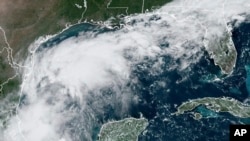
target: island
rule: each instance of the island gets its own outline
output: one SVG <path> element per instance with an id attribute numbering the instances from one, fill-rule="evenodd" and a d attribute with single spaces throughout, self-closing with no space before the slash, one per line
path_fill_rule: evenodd
<path id="1" fill-rule="evenodd" d="M 194 114 L 195 118 L 200 119 L 201 117 L 201 115 L 193 112 L 190 111 L 192 111 L 196 108 L 200 106 L 205 106 L 206 108 L 215 112 L 227 112 L 234 116 L 241 118 L 250 118 L 250 105 L 245 104 L 235 99 L 227 97 L 217 98 L 209 97 L 205 97 L 207 98 L 201 98 L 195 99 L 182 103 L 181 105 L 177 107 L 177 112 L 176 112 L 173 114 L 179 116 L 177 115 L 183 114 L 186 112 L 190 112 Z"/>

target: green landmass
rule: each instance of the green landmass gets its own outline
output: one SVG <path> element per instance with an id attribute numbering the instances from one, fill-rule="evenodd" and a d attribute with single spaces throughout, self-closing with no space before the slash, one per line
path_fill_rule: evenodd
<path id="1" fill-rule="evenodd" d="M 20 83 L 20 82 L 17 78 L 19 77 L 17 76 L 15 71 L 9 63 L 7 59 L 5 58 L 7 58 L 6 53 L 7 55 L 7 50 L 3 50 L 2 55 L 1 57 L 0 55 L 0 100 L 6 97 L 7 94 L 18 90 Z M 1 56 L 1 52 L 0 54 Z"/>
<path id="2" fill-rule="evenodd" d="M 125 7 L 123 8 L 127 7 L 128 8 L 127 10 L 128 14 L 141 13 L 146 11 L 146 10 L 150 11 L 154 9 L 158 8 L 163 5 L 167 3 L 168 2 L 173 1 L 171 0 L 137 0 L 136 2 L 133 0 L 112 0 L 112 1 L 109 6 L 110 7 Z"/>
<path id="3" fill-rule="evenodd" d="M 232 98 L 226 97 L 219 98 L 205 97 L 207 98 L 203 98 L 191 100 L 183 103 L 177 108 L 177 112 L 173 114 L 178 115 L 186 113 L 184 112 L 189 112 L 193 113 L 192 111 L 199 106 L 205 106 L 206 108 L 215 112 L 227 112 L 233 115 L 234 116 L 242 118 L 249 118 L 250 116 L 250 105 L 247 105 L 240 102 Z M 201 117 L 199 116 L 202 116 L 198 114 L 193 116 L 195 116 L 195 118 L 200 119 Z"/>
<path id="4" fill-rule="evenodd" d="M 84 6 L 84 0 L 7 0 L 1 0 L 0 5 L 0 30 L 0 41 L 0 130 L 4 127 L 9 117 L 14 115 L 16 106 L 19 100 L 19 96 L 17 93 L 21 83 L 21 77 L 17 70 L 18 66 L 15 64 L 23 61 L 28 55 L 28 48 L 31 43 L 35 41 L 38 37 L 51 34 L 56 34 L 62 30 L 65 29 L 66 25 L 70 25 L 85 21 L 90 22 L 104 21 L 114 16 L 114 22 L 118 24 L 120 15 L 134 14 L 142 12 L 142 1 L 122 0 L 87 0 L 87 10 Z M 156 1 L 145 0 L 145 8 L 150 9 L 156 6 L 159 7 L 171 0 L 154 0 Z M 125 8 L 114 8 L 119 6 L 120 2 Z M 141 128 L 138 127 L 138 131 L 134 133 L 138 133 Z M 107 7 L 109 3 L 111 7 Z M 138 125 L 139 127 L 140 121 Z"/>
<path id="5" fill-rule="evenodd" d="M 221 38 L 215 36 L 215 37 L 210 40 L 208 44 L 207 49 L 211 57 L 214 61 L 216 65 L 218 65 L 221 69 L 223 73 L 228 74 L 232 73 L 233 70 L 235 66 L 237 57 L 237 52 L 231 37 L 231 33 L 229 31 L 225 31 L 227 32 L 224 32 L 224 36 Z"/>
<path id="6" fill-rule="evenodd" d="M 4 39 L 4 35 L 1 31 L 0 38 L 0 84 L 4 83 L 9 78 L 17 75 L 15 69 L 19 66 L 10 66 L 7 56 L 10 55 L 15 59 L 10 61 L 22 61 L 27 57 L 28 53 L 28 46 L 36 39 L 41 36 L 51 34 L 55 34 L 59 32 L 66 27 L 66 24 L 70 25 L 86 21 L 91 22 L 104 21 L 114 16 L 114 24 L 119 23 L 119 15 L 124 15 L 145 12 L 144 8 L 145 9 L 150 9 L 161 6 L 172 0 L 144 0 L 144 7 L 142 0 L 137 1 L 129 0 L 86 0 L 86 9 L 84 6 L 84 0 L 41 0 L 43 1 L 35 0 L 19 0 L 18 2 L 15 0 L 1 0 L 0 5 L 0 27 L 4 29 L 8 42 L 12 50 L 6 48 L 4 53 L 1 53 L 4 48 L 8 47 Z M 0 97 L 3 97 L 12 90 L 17 90 L 21 80 L 17 77 L 3 86 L 3 90 L 1 92 Z M 118 8 L 120 7 L 127 7 L 125 8 Z"/>
<path id="7" fill-rule="evenodd" d="M 126 118 L 126 119 L 118 121 L 112 122 L 107 123 L 102 126 L 99 136 L 99 141 L 137 141 L 138 139 L 139 134 L 141 134 L 148 124 L 148 122 L 147 120 L 143 118 L 139 119 L 131 118 Z"/>

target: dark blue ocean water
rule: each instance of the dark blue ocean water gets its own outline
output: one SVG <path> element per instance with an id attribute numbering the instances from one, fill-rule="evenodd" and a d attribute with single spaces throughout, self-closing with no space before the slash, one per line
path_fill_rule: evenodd
<path id="1" fill-rule="evenodd" d="M 164 62 L 160 67 L 165 71 L 152 75 L 151 72 L 153 66 L 157 59 L 151 59 L 147 58 L 138 64 L 134 65 L 131 78 L 138 78 L 138 83 L 131 82 L 127 85 L 132 89 L 133 93 L 139 97 L 140 101 L 136 104 L 132 104 L 129 113 L 125 116 L 139 117 L 142 115 L 149 120 L 149 125 L 145 134 L 139 136 L 139 141 L 224 141 L 229 141 L 229 125 L 232 123 L 241 123 L 250 124 L 250 119 L 243 119 L 234 117 L 226 113 L 218 113 L 208 110 L 203 107 L 199 107 L 195 110 L 198 111 L 206 117 L 198 121 L 193 119 L 191 114 L 185 114 L 178 116 L 170 115 L 176 111 L 176 106 L 188 100 L 192 99 L 208 97 L 221 97 L 223 96 L 232 97 L 242 102 L 249 97 L 248 91 L 250 91 L 250 88 L 246 85 L 250 86 L 250 70 L 246 71 L 246 68 L 250 68 L 249 48 L 250 48 L 250 23 L 242 23 L 239 27 L 235 27 L 233 31 L 233 40 L 237 49 L 238 57 L 236 66 L 232 75 L 228 76 L 222 76 L 219 68 L 214 65 L 213 60 L 209 59 L 208 55 L 205 50 L 203 57 L 199 63 L 189 66 L 191 71 L 181 71 L 177 69 L 173 70 L 163 69 L 169 67 L 170 63 L 168 63 L 174 60 L 169 56 L 159 56 Z M 84 23 L 84 24 L 75 25 L 42 45 L 39 49 L 48 48 L 68 38 L 73 37 L 85 32 L 93 32 L 97 34 L 115 30 L 109 29 L 94 25 Z M 107 108 L 105 117 L 97 117 L 101 123 L 114 119 L 119 120 L 120 116 L 114 114 L 114 107 Z M 209 81 L 214 76 L 220 77 L 224 81 L 213 82 Z M 159 82 L 167 82 L 166 86 L 160 84 Z M 162 47 L 168 47 L 164 43 Z M 188 79 L 181 81 L 185 77 Z M 98 126 L 94 131 L 98 131 Z M 96 138 L 95 134 L 92 138 Z"/>
<path id="2" fill-rule="evenodd" d="M 232 97 L 243 102 L 249 96 L 246 85 L 249 84 L 249 71 L 247 77 L 246 66 L 250 64 L 249 52 L 250 44 L 250 23 L 244 23 L 233 30 L 233 40 L 237 49 L 238 55 L 237 63 L 233 73 L 230 77 L 221 76 L 219 68 L 214 65 L 213 60 L 209 59 L 205 51 L 204 56 L 199 63 L 192 66 L 190 66 L 192 71 L 187 73 L 176 70 L 169 72 L 167 71 L 153 77 L 148 73 L 152 66 L 148 62 L 148 69 L 145 70 L 135 69 L 134 73 L 139 79 L 141 83 L 135 84 L 138 87 L 134 90 L 140 95 L 143 100 L 137 107 L 137 112 L 133 111 L 134 114 L 142 112 L 144 116 L 148 118 L 150 122 L 147 133 L 145 135 L 141 135 L 139 139 L 141 141 L 188 141 L 192 140 L 201 141 L 229 141 L 229 125 L 233 123 L 241 123 L 250 124 L 249 119 L 242 119 L 234 117 L 226 113 L 215 113 L 199 106 L 196 110 L 205 116 L 211 118 L 204 118 L 199 121 L 193 119 L 190 115 L 186 114 L 179 116 L 172 116 L 171 113 L 176 111 L 175 105 L 178 105 L 187 100 L 206 97 L 221 97 L 223 96 Z M 214 74 L 224 79 L 222 82 L 212 82 L 200 81 L 200 78 L 208 78 L 205 76 L 213 76 Z M 158 81 L 167 81 L 170 86 L 168 84 L 167 88 L 155 85 L 151 85 Z M 184 76 L 189 78 L 186 80 L 177 84 L 176 81 Z M 161 67 L 168 67 L 169 58 L 166 55 L 166 64 Z"/>
<path id="3" fill-rule="evenodd" d="M 151 77 L 147 72 L 151 67 L 149 63 L 148 70 L 135 69 L 134 74 L 140 79 L 140 84 L 133 84 L 139 87 L 135 89 L 141 97 L 145 101 L 138 105 L 138 112 L 142 112 L 144 116 L 148 118 L 150 122 L 147 133 L 145 135 L 141 135 L 139 139 L 141 141 L 188 141 L 192 140 L 199 141 L 229 141 L 229 125 L 233 123 L 241 123 L 250 124 L 249 119 L 242 119 L 234 117 L 226 113 L 215 113 L 199 106 L 196 110 L 205 116 L 210 118 L 204 118 L 199 121 L 193 119 L 190 115 L 186 114 L 179 116 L 171 116 L 171 113 L 176 111 L 175 104 L 179 105 L 183 102 L 191 99 L 207 97 L 220 97 L 225 96 L 232 97 L 243 102 L 249 96 L 246 85 L 249 84 L 249 71 L 247 79 L 246 66 L 250 64 L 249 52 L 250 44 L 250 23 L 244 23 L 233 30 L 233 40 L 237 49 L 238 55 L 237 63 L 234 71 L 232 75 L 228 77 L 220 76 L 220 69 L 214 65 L 212 60 L 209 59 L 205 51 L 204 56 L 199 63 L 189 67 L 191 67 L 192 72 L 184 73 L 177 70 L 169 72 L 165 72 L 157 76 Z M 225 79 L 220 82 L 212 82 L 200 81 L 200 78 L 208 78 L 205 76 L 213 76 L 214 74 Z M 171 85 L 166 88 L 158 86 L 150 87 L 154 83 L 160 80 L 161 81 L 167 80 Z M 175 82 L 183 76 L 189 77 L 186 81 L 177 84 Z M 161 67 L 167 67 L 168 63 L 167 62 L 166 65 Z"/>

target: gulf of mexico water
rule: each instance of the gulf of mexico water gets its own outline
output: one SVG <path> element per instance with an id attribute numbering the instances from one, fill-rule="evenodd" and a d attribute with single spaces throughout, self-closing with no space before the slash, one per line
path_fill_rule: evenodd
<path id="1" fill-rule="evenodd" d="M 179 64 L 167 55 L 160 55 L 155 59 L 146 58 L 132 67 L 132 71 L 131 78 L 137 78 L 138 82 L 131 81 L 126 85 L 132 90 L 133 94 L 139 97 L 139 102 L 132 104 L 129 111 L 125 116 L 139 118 L 141 115 L 149 120 L 149 125 L 143 134 L 139 135 L 139 141 L 187 141 L 191 140 L 202 141 L 218 141 L 216 140 L 225 141 L 229 140 L 229 125 L 233 123 L 241 123 L 250 124 L 250 119 L 244 119 L 238 118 L 226 113 L 213 113 L 209 110 L 205 110 L 201 107 L 195 109 L 206 117 L 199 120 L 194 120 L 191 114 L 185 114 L 178 116 L 172 115 L 177 109 L 175 108 L 183 102 L 193 99 L 208 97 L 232 97 L 242 102 L 249 98 L 249 90 L 250 76 L 249 72 L 250 60 L 249 56 L 250 40 L 250 23 L 242 23 L 239 27 L 235 27 L 233 31 L 233 40 L 237 50 L 238 56 L 236 66 L 233 73 L 228 76 L 222 74 L 218 66 L 215 66 L 213 60 L 209 59 L 208 53 L 204 50 L 202 59 L 197 63 L 190 66 L 186 70 L 170 69 L 165 69 L 171 67 L 173 60 L 175 64 Z M 83 33 L 93 32 L 97 35 L 107 32 L 111 32 L 118 29 L 111 29 L 100 26 L 87 23 L 83 23 L 71 27 L 53 38 L 42 44 L 38 51 L 45 48 L 49 48 L 63 41 L 72 37 L 76 37 Z M 98 121 L 102 124 L 110 120 L 118 120 L 122 118 L 112 113 L 114 109 L 107 109 L 105 117 L 95 117 L 100 119 Z M 152 74 L 153 67 L 159 59 L 163 62 L 159 67 L 163 70 Z M 95 141 L 100 127 L 96 127 L 93 137 Z M 163 48 L 167 48 L 169 45 L 162 44 Z M 208 116 L 212 114 L 214 116 Z"/>

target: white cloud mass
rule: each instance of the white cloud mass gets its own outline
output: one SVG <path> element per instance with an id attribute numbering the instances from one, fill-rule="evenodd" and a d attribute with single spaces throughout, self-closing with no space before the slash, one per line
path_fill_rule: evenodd
<path id="1" fill-rule="evenodd" d="M 95 36 L 92 32 L 84 33 L 80 36 L 76 38 L 70 38 L 50 48 L 44 49 L 40 51 L 34 51 L 24 64 L 30 68 L 23 71 L 23 81 L 21 94 L 25 96 L 24 102 L 19 106 L 17 116 L 13 116 L 9 121 L 1 136 L 6 141 L 74 141 L 83 140 L 90 141 L 93 133 L 93 126 L 97 123 L 95 115 L 102 115 L 106 104 L 112 106 L 119 115 L 127 112 L 130 102 L 136 102 L 136 98 L 133 93 L 126 85 L 132 78 L 130 76 L 132 66 L 141 61 L 146 57 L 152 58 L 156 58 L 161 55 L 168 55 L 175 59 L 179 59 L 180 63 L 173 63 L 169 69 L 176 69 L 185 70 L 192 64 L 196 63 L 202 55 L 201 51 L 204 46 L 204 38 L 210 39 L 215 36 L 219 37 L 223 36 L 223 32 L 228 28 L 227 23 L 234 21 L 243 22 L 244 16 L 250 12 L 250 4 L 249 0 L 176 0 L 153 12 L 152 12 L 125 17 L 125 26 L 121 29 L 114 31 L 100 34 Z M 37 48 L 39 43 L 38 39 L 30 48 Z M 161 59 L 157 59 L 160 60 L 155 64 L 156 68 L 163 63 Z M 104 90 L 113 92 L 111 94 L 103 95 Z"/>

